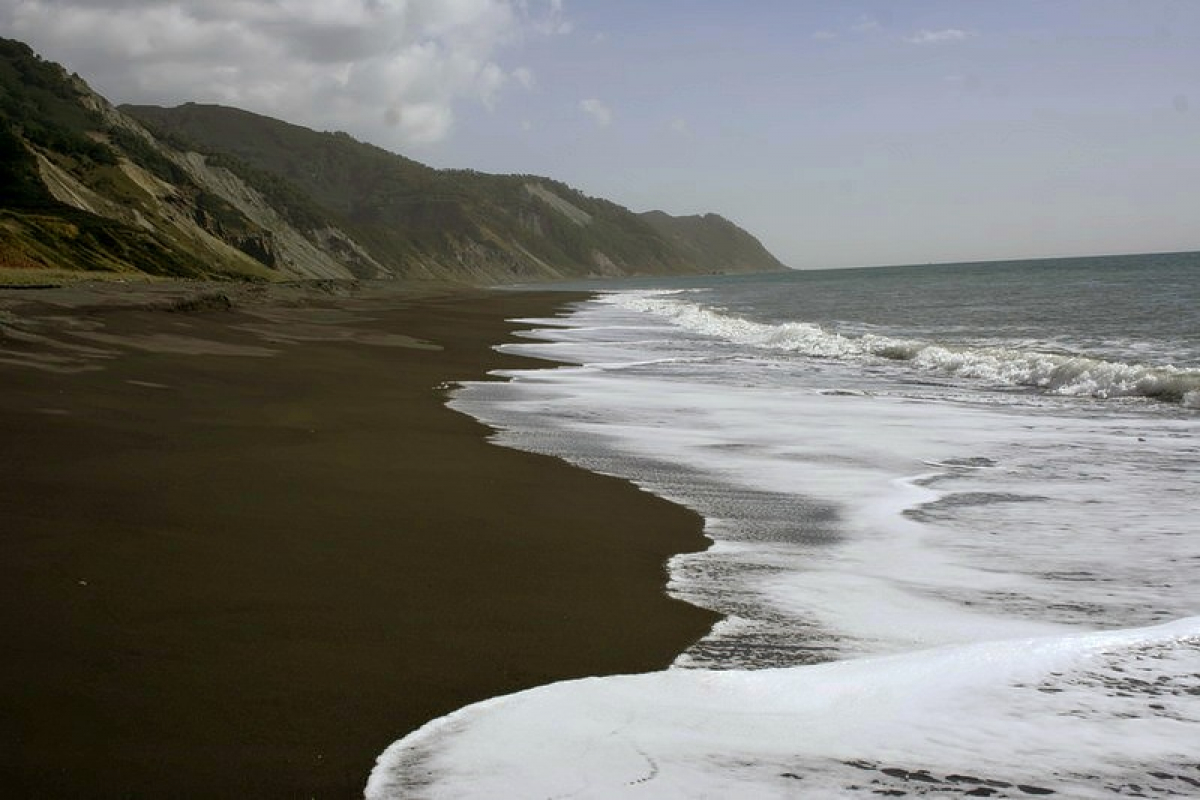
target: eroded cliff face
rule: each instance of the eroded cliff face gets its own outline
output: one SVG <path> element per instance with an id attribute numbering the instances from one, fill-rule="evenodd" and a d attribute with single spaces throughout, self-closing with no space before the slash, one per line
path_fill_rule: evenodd
<path id="1" fill-rule="evenodd" d="M 199 192 L 188 192 L 158 179 L 126 158 L 121 158 L 115 168 L 100 176 L 79 173 L 62 164 L 51 154 L 36 152 L 38 169 L 50 194 L 64 205 L 155 234 L 212 266 L 215 271 L 250 277 L 269 277 L 269 262 L 275 259 L 268 231 L 229 231 L 211 214 L 196 203 Z M 257 258 L 237 245 L 249 242 L 255 235 L 263 238 Z M 114 197 L 102 193 L 102 188 L 119 185 L 121 192 Z M 143 271 L 142 264 L 132 262 L 127 265 L 132 271 Z"/>
<path id="2" fill-rule="evenodd" d="M 149 231 L 153 231 L 211 264 L 216 271 L 252 277 L 297 279 L 318 278 L 390 277 L 393 273 L 378 263 L 349 235 L 330 224 L 315 231 L 299 231 L 260 192 L 230 170 L 210 163 L 210 157 L 164 143 L 80 82 L 74 84 L 80 104 L 104 122 L 104 129 L 88 133 L 115 153 L 116 164 L 104 169 L 81 169 L 79 164 L 49 149 L 35 148 L 40 174 L 52 196 L 65 205 Z"/>
<path id="3" fill-rule="evenodd" d="M 768 270 L 783 268 L 752 236 L 719 217 L 675 218 L 664 214 L 640 215 L 547 178 L 482 174 L 467 170 L 436 170 L 341 134 L 320 133 L 236 109 L 190 104 L 173 109 L 114 106 L 57 65 L 42 60 L 21 43 L 0 39 L 0 163 L 7 185 L 0 195 L 0 265 L 188 276 L 259 279 L 411 279 L 490 284 L 598 276 Z"/>
<path id="4" fill-rule="evenodd" d="M 197 149 L 233 163 L 241 175 L 266 176 L 290 186 L 366 248 L 376 261 L 404 277 L 436 277 L 491 282 L 649 274 L 769 271 L 785 269 L 753 236 L 720 217 L 675 218 L 662 213 L 638 214 L 601 198 L 589 197 L 559 181 L 531 175 L 493 175 L 467 170 L 437 170 L 338 133 L 321 133 L 237 109 L 187 103 L 178 107 L 126 106 L 122 109 L 165 139 L 192 142 Z"/>
<path id="5" fill-rule="evenodd" d="M 332 225 L 310 230 L 299 230 L 261 193 L 227 168 L 211 164 L 209 157 L 193 151 L 181 151 L 171 148 L 166 155 L 182 167 L 195 184 L 228 204 L 253 228 L 270 234 L 269 248 L 263 255 L 271 260 L 258 259 L 286 278 L 381 278 L 394 277 L 393 272 L 377 262 L 364 248 L 345 232 Z M 244 234 L 229 232 L 227 236 L 237 237 Z"/>

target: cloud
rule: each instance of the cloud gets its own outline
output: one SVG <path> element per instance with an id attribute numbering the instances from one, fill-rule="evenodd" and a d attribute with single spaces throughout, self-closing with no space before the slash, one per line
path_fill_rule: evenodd
<path id="1" fill-rule="evenodd" d="M 545 14 L 533 24 L 536 30 L 543 35 L 549 36 L 570 34 L 574 28 L 573 23 L 566 19 L 563 7 L 563 0 L 550 0 Z"/>
<path id="2" fill-rule="evenodd" d="M 975 32 L 951 28 L 939 30 L 922 30 L 904 39 L 910 43 L 919 45 L 932 44 L 963 40 L 975 36 Z"/>
<path id="3" fill-rule="evenodd" d="M 49 59 L 63 62 L 116 102 L 170 104 L 193 101 L 235 105 L 321 129 L 341 129 L 392 147 L 433 143 L 447 137 L 453 128 L 455 106 L 466 101 L 495 106 L 510 86 L 532 87 L 535 75 L 526 67 L 504 67 L 503 55 L 533 37 L 570 31 L 561 0 L 328 0 L 160 0 L 8 0 L 0 5 L 0 31 L 24 40 Z"/>
<path id="4" fill-rule="evenodd" d="M 851 30 L 862 33 L 865 32 L 880 30 L 882 26 L 878 20 L 872 17 L 865 15 L 861 15 L 858 19 L 851 27 Z"/>
<path id="5" fill-rule="evenodd" d="M 607 126 L 611 124 L 613 120 L 613 114 L 610 108 L 598 99 L 591 98 L 580 101 L 579 107 L 596 122 L 599 126 Z"/>
<path id="6" fill-rule="evenodd" d="M 837 34 L 827 30 L 818 30 L 811 35 L 811 38 L 815 40 L 832 40 L 837 38 Z"/>
<path id="7" fill-rule="evenodd" d="M 526 67 L 518 67 L 512 71 L 511 75 L 524 89 L 532 89 L 536 83 L 536 79 L 532 70 Z"/>
<path id="8" fill-rule="evenodd" d="M 669 124 L 670 129 L 676 133 L 685 136 L 691 136 L 691 129 L 689 124 L 685 118 L 673 118 Z"/>

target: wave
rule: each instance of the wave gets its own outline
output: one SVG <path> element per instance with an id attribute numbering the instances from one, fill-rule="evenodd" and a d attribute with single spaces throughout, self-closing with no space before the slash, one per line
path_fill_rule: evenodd
<path id="1" fill-rule="evenodd" d="M 881 794 L 1104 797 L 1128 793 L 1146 797 L 1180 796 L 1195 792 L 1200 689 L 1194 667 L 1200 648 L 1200 616 L 1153 627 L 977 643 L 875 658 L 760 671 L 673 669 L 663 672 L 562 682 L 478 703 L 432 722 L 394 744 L 379 757 L 365 792 L 370 800 L 418 796 L 428 798 L 557 797 L 593 798 L 656 797 L 877 797 Z"/>
<path id="2" fill-rule="evenodd" d="M 1179 404 L 1189 408 L 1200 408 L 1200 371 L 1174 367 L 1124 363 L 1081 355 L 1002 347 L 963 347 L 915 339 L 903 339 L 873 334 L 850 336 L 828 331 L 815 324 L 800 322 L 767 324 L 716 311 L 680 298 L 676 292 L 661 291 L 612 293 L 604 300 L 629 310 L 647 312 L 666 318 L 686 330 L 754 347 L 791 352 L 810 357 L 845 360 L 882 360 L 904 362 L 920 370 L 982 381 L 1001 387 L 1029 387 L 1052 394 L 1107 399 L 1127 397 L 1141 397 Z"/>

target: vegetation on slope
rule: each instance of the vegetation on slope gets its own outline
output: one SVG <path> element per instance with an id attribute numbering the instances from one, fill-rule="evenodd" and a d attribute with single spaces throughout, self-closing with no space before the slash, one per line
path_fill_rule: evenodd
<path id="1" fill-rule="evenodd" d="M 78 80 L 68 76 L 60 66 L 42 60 L 25 44 L 0 38 L 0 269 L 48 269 L 52 267 L 105 272 L 140 271 L 155 275 L 186 276 L 205 272 L 203 264 L 186 252 L 176 252 L 153 233 L 67 205 L 54 197 L 43 180 L 34 149 L 53 153 L 58 161 L 79 175 L 102 176 L 119 161 L 111 148 L 88 133 L 105 128 L 102 117 L 84 106 Z"/>
<path id="2" fill-rule="evenodd" d="M 419 277 L 485 283 L 599 275 L 661 274 L 782 268 L 750 235 L 717 216 L 681 221 L 663 214 L 639 215 L 606 200 L 589 197 L 557 181 L 529 175 L 490 175 L 468 170 L 437 170 L 338 133 L 321 133 L 237 109 L 189 104 L 172 109 L 142 106 L 116 110 L 58 65 L 43 60 L 21 42 L 0 39 L 0 268 L 52 268 L 202 277 Z"/>
<path id="3" fill-rule="evenodd" d="M 687 257 L 692 264 L 704 271 L 772 271 L 786 268 L 754 237 L 730 221 L 716 214 L 678 217 L 659 211 L 650 211 L 641 215 L 642 219 L 663 237 L 675 244 Z"/>
<path id="4" fill-rule="evenodd" d="M 119 167 L 122 157 L 141 164 L 166 182 L 176 184 L 196 197 L 203 193 L 188 182 L 186 174 L 138 136 L 113 125 L 87 101 L 90 93 L 79 78 L 68 74 L 61 66 L 42 59 L 22 42 L 0 39 L 0 269 L 63 269 L 96 272 L 132 272 L 174 277 L 214 275 L 214 268 L 185 244 L 174 242 L 159 229 L 141 227 L 61 201 L 50 190 L 39 163 L 39 155 L 83 187 L 115 205 L 134 208 L 150 199 Z"/>
<path id="5" fill-rule="evenodd" d="M 710 253 L 700 246 L 687 247 L 662 233 L 645 218 L 609 201 L 588 197 L 558 181 L 530 175 L 492 175 L 469 170 L 437 170 L 354 139 L 346 133 L 321 133 L 244 111 L 212 105 L 187 104 L 176 108 L 127 106 L 122 109 L 168 140 L 192 144 L 246 177 L 274 176 L 326 211 L 384 262 L 408 265 L 434 263 L 451 266 L 465 256 L 472 267 L 505 278 L 537 273 L 538 263 L 562 275 L 661 273 L 768 270 L 784 268 L 749 235 L 723 240 L 720 250 Z M 577 218 L 565 214 L 539 194 L 551 196 L 582 213 Z M 715 217 L 721 228 L 737 226 Z"/>

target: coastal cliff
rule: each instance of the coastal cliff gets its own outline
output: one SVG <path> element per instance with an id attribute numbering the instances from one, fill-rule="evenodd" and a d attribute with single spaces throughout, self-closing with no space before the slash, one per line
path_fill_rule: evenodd
<path id="1" fill-rule="evenodd" d="M 435 169 L 340 133 L 323 133 L 233 108 L 205 105 L 115 107 L 83 81 L 14 40 L 0 42 L 0 271 L 54 270 L 262 280 L 327 279 L 402 279 L 494 284 L 586 277 L 772 271 L 786 269 L 753 236 L 718 215 L 680 218 L 658 211 L 641 214 L 544 177 Z"/>

